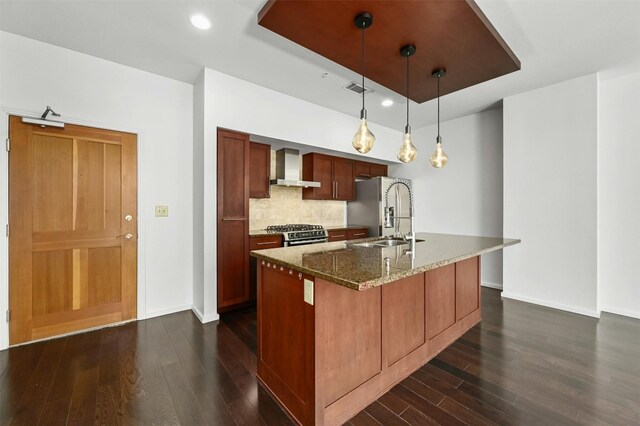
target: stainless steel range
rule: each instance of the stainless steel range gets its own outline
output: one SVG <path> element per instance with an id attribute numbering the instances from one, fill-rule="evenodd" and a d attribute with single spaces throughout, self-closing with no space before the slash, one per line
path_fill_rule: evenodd
<path id="1" fill-rule="evenodd" d="M 281 232 L 283 236 L 284 247 L 327 242 L 328 238 L 328 232 L 320 225 L 298 224 L 289 224 L 285 225 L 280 225 L 268 226 L 266 230 L 270 231 Z"/>

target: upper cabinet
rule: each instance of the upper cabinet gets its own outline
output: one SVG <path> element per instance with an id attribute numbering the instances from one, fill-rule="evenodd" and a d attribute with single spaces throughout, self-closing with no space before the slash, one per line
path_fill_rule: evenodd
<path id="1" fill-rule="evenodd" d="M 383 164 L 373 163 L 361 161 L 355 161 L 355 171 L 356 177 L 363 178 L 369 178 L 382 176 L 383 177 L 388 177 L 388 166 Z"/>
<path id="2" fill-rule="evenodd" d="M 321 186 L 318 188 L 303 188 L 303 199 L 324 200 L 337 200 L 346 201 L 355 200 L 355 160 L 315 153 L 310 153 L 303 156 L 303 180 L 320 182 Z"/>
<path id="3" fill-rule="evenodd" d="M 249 187 L 249 194 L 250 198 L 270 198 L 270 181 L 271 159 L 271 149 L 270 145 L 252 142 L 250 142 L 250 148 Z"/>

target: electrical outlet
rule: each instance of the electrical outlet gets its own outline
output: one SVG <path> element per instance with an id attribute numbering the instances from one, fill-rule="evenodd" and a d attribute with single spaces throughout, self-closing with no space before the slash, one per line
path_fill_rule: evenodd
<path id="1" fill-rule="evenodd" d="M 304 301 L 310 305 L 314 305 L 314 282 L 310 280 L 306 279 L 304 279 Z"/>
<path id="2" fill-rule="evenodd" d="M 155 216 L 158 217 L 168 217 L 169 213 L 168 210 L 168 206 L 160 205 L 156 205 L 155 208 Z"/>

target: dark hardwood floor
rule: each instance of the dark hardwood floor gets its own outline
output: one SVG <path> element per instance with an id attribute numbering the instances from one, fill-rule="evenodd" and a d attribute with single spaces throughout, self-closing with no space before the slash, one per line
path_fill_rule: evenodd
<path id="1" fill-rule="evenodd" d="M 256 381 L 256 317 L 254 309 L 224 315 L 220 322 L 202 325 L 190 311 L 15 348 L 0 352 L 0 424 L 38 425 L 77 424 L 288 425 L 291 421 Z M 432 424 L 565 425 L 640 425 L 640 321 L 604 313 L 600 320 L 508 300 L 502 301 L 497 290 L 483 289 L 483 321 L 437 357 L 351 419 L 349 425 L 428 425 Z"/>

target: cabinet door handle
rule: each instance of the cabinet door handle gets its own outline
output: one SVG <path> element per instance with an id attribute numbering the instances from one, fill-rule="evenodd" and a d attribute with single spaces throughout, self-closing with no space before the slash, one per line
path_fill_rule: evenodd
<path id="1" fill-rule="evenodd" d="M 257 242 L 256 245 L 269 245 L 278 244 L 278 242 L 274 241 L 270 241 L 272 242 Z"/>
<path id="2" fill-rule="evenodd" d="M 356 233 L 352 235 L 355 237 L 356 236 L 362 236 L 367 234 L 365 233 Z"/>
<path id="3" fill-rule="evenodd" d="M 338 183 L 337 181 L 335 182 L 336 192 L 335 190 L 336 195 L 335 197 L 337 200 L 338 196 Z"/>
<path id="4" fill-rule="evenodd" d="M 341 238 L 346 236 L 343 234 L 341 235 L 332 235 L 328 238 Z"/>
<path id="5" fill-rule="evenodd" d="M 227 218 L 223 218 L 222 220 L 223 222 L 234 221 L 245 221 L 248 219 L 246 218 L 237 218 L 229 217 Z"/>

